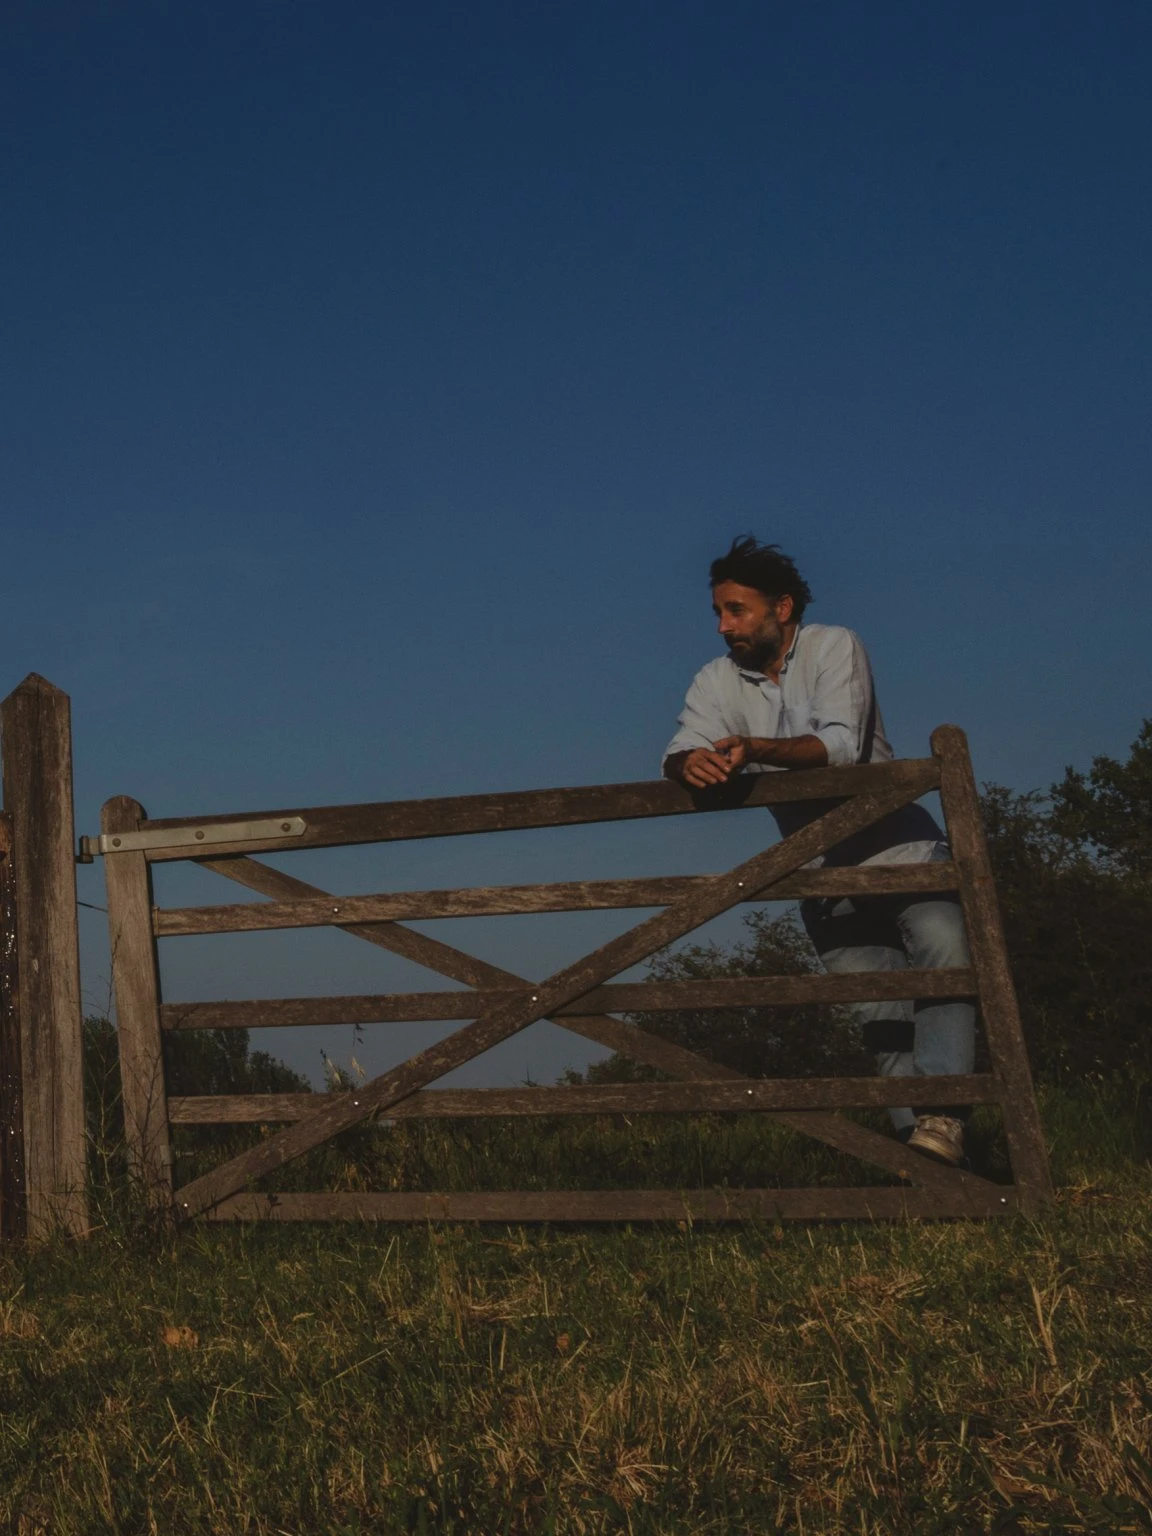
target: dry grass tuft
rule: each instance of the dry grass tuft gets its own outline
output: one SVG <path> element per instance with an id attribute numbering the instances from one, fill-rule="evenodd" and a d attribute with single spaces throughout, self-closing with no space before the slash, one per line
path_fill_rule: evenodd
<path id="1" fill-rule="evenodd" d="M 199 1344 L 199 1337 L 195 1331 L 186 1326 L 167 1326 L 161 1329 L 160 1336 L 163 1343 L 171 1349 L 196 1349 Z"/>

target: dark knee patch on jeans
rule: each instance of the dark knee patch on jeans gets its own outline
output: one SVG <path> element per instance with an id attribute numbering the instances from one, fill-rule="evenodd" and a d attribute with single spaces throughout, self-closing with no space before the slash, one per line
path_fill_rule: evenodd
<path id="1" fill-rule="evenodd" d="M 884 947 L 903 952 L 903 941 L 890 912 L 882 903 L 874 899 L 840 903 L 834 898 L 826 901 L 807 900 L 801 904 L 802 919 L 814 947 L 820 955 L 841 948 L 866 947 Z M 850 910 L 833 915 L 836 906 L 847 906 Z"/>
<path id="2" fill-rule="evenodd" d="M 915 1022 L 905 1019 L 867 1020 L 862 1026 L 862 1034 L 865 1047 L 874 1053 L 913 1052 L 915 1041 Z"/>

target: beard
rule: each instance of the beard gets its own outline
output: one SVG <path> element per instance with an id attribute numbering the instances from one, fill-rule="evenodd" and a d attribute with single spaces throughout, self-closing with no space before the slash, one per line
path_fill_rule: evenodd
<path id="1" fill-rule="evenodd" d="M 776 662 L 783 648 L 783 635 L 779 625 L 769 620 L 748 637 L 725 638 L 731 658 L 740 666 L 748 670 L 763 670 Z"/>

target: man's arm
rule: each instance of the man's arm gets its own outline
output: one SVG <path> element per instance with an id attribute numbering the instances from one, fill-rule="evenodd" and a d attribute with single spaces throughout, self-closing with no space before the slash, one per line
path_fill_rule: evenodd
<path id="1" fill-rule="evenodd" d="M 689 688 L 679 720 L 679 727 L 663 757 L 662 772 L 665 777 L 695 788 L 704 788 L 726 782 L 732 770 L 725 757 L 714 749 L 713 743 L 732 730 L 732 721 L 726 717 L 725 703 L 717 688 L 713 667 L 706 667 L 697 674 Z"/>
<path id="2" fill-rule="evenodd" d="M 843 766 L 867 760 L 870 753 L 870 741 L 876 715 L 869 660 L 857 636 L 846 628 L 828 632 L 810 704 L 809 733 L 795 738 L 766 739 L 730 736 L 713 741 L 713 750 L 724 754 L 733 772 L 754 763 L 785 769 Z"/>
<path id="3" fill-rule="evenodd" d="M 729 736 L 718 739 L 711 748 L 700 748 L 671 754 L 664 760 L 663 776 L 694 788 L 705 788 L 726 782 L 733 773 L 739 773 L 748 763 L 760 763 L 784 769 L 799 769 L 826 766 L 829 760 L 824 743 L 814 734 L 795 738 L 761 738 Z"/>
<path id="4" fill-rule="evenodd" d="M 751 738 L 732 734 L 731 704 L 718 692 L 714 664 L 698 673 L 688 691 L 677 731 L 662 762 L 663 776 L 698 790 L 722 784 L 750 763 L 785 769 L 799 769 L 823 766 L 831 759 L 824 741 L 815 732 L 794 738 Z M 819 731 L 819 721 L 812 721 Z"/>
<path id="5" fill-rule="evenodd" d="M 729 736 L 714 743 L 715 750 L 724 754 L 733 771 L 738 771 L 748 764 L 757 763 L 785 769 L 799 769 L 827 766 L 829 758 L 824 742 L 813 733 L 794 738 L 761 738 L 738 736 Z"/>
<path id="6" fill-rule="evenodd" d="M 831 766 L 845 766 L 870 760 L 876 714 L 871 672 L 867 655 L 858 637 L 849 629 L 828 631 L 815 682 L 809 724 L 812 731 L 823 743 Z"/>

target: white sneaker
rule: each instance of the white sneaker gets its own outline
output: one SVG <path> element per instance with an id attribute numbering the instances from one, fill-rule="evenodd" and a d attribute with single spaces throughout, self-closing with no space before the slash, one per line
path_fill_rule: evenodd
<path id="1" fill-rule="evenodd" d="M 907 1145 L 932 1159 L 957 1167 L 965 1165 L 966 1161 L 964 1146 L 964 1123 L 960 1120 L 949 1116 L 929 1114 L 918 1116 L 916 1125 L 908 1139 Z"/>

